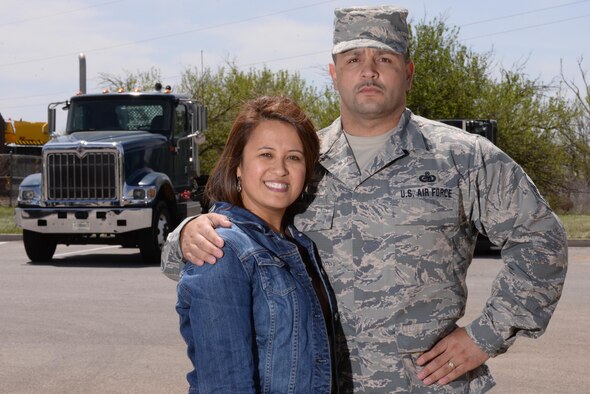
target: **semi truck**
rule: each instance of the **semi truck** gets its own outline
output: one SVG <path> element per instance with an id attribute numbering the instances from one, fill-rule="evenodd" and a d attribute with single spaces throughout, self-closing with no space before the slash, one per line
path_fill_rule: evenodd
<path id="1" fill-rule="evenodd" d="M 186 216 L 201 213 L 200 195 L 204 182 L 199 169 L 198 147 L 203 143 L 207 124 L 207 110 L 203 105 L 185 95 L 173 93 L 168 87 L 163 92 L 159 84 L 153 92 L 106 92 L 95 94 L 78 94 L 65 101 L 48 104 L 48 128 L 53 137 L 42 148 L 43 172 L 28 175 L 20 184 L 15 215 L 17 225 L 23 229 L 23 242 L 28 258 L 33 262 L 51 261 L 58 244 L 111 244 L 138 248 L 144 262 L 159 263 L 161 250 L 168 233 Z M 56 109 L 68 110 L 65 131 L 55 133 Z"/>

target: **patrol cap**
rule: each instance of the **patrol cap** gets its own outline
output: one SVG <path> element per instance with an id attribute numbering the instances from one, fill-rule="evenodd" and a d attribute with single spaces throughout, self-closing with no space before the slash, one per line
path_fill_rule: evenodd
<path id="1" fill-rule="evenodd" d="M 371 6 L 367 7 L 336 8 L 335 12 L 333 45 L 332 53 L 333 55 L 357 48 L 370 47 L 401 54 L 405 54 L 408 48 L 408 28 L 406 20 L 408 13 L 407 9 L 394 6 Z"/>

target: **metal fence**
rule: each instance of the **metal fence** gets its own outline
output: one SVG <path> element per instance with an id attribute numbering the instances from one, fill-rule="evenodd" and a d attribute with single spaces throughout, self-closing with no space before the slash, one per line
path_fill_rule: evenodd
<path id="1" fill-rule="evenodd" d="M 42 158 L 39 156 L 24 155 L 7 153 L 9 154 L 0 154 L 0 206 L 15 206 L 18 192 L 18 188 L 23 179 L 27 176 L 34 173 L 41 172 L 42 168 Z"/>

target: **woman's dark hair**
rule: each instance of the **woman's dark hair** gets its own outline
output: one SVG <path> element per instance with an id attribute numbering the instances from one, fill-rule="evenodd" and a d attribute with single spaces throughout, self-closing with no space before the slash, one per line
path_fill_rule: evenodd
<path id="1" fill-rule="evenodd" d="M 306 170 L 306 183 L 310 181 L 314 173 L 315 166 L 319 158 L 319 140 L 314 125 L 298 104 L 288 98 L 281 96 L 264 96 L 246 102 L 234 122 L 221 155 L 211 173 L 205 189 L 205 195 L 211 202 L 220 201 L 225 201 L 238 206 L 243 207 L 240 194 L 237 190 L 237 180 L 236 171 L 241 162 L 243 150 L 253 131 L 262 121 L 271 120 L 284 122 L 295 128 L 302 143 Z"/>

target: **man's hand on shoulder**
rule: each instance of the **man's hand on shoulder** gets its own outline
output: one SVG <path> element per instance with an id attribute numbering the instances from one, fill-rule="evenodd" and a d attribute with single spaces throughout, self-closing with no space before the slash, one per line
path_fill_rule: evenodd
<path id="1" fill-rule="evenodd" d="M 180 245 L 182 253 L 185 259 L 200 267 L 203 263 L 215 264 L 216 259 L 223 256 L 222 248 L 224 244 L 223 239 L 216 233 L 215 228 L 220 227 L 231 227 L 231 223 L 226 216 L 214 213 L 210 213 L 201 215 L 190 221 L 185 225 L 181 232 L 180 239 Z"/>

